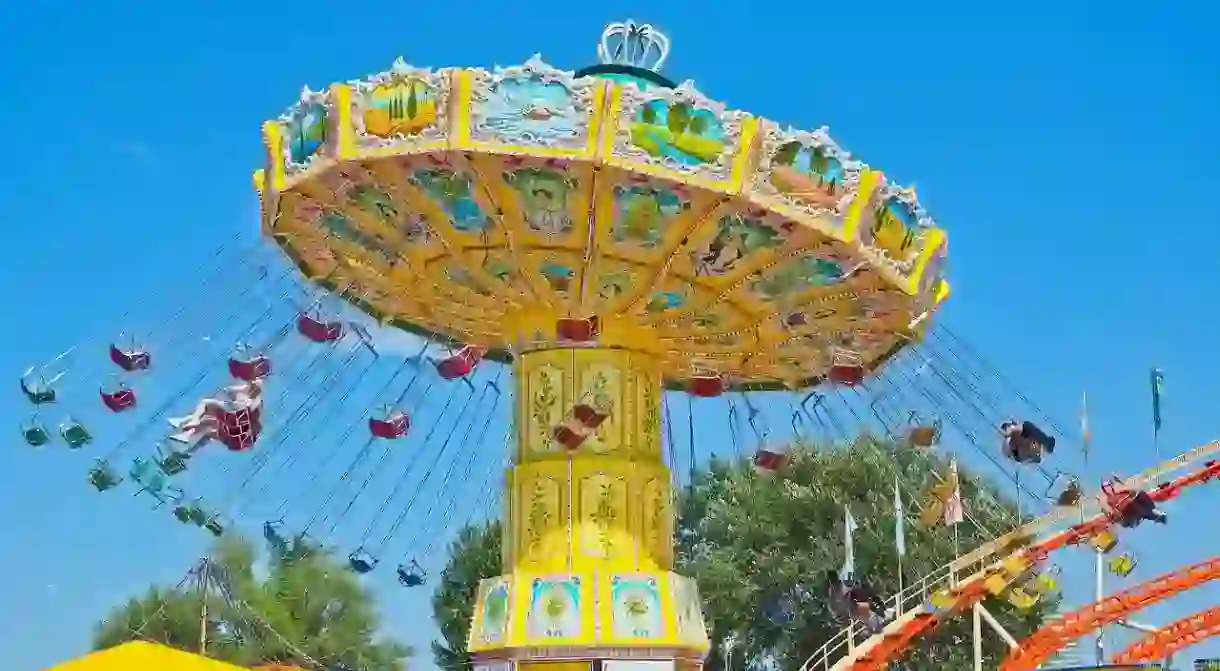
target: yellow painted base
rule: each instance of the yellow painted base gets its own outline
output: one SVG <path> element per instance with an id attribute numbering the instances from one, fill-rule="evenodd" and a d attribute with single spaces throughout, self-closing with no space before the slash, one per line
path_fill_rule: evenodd
<path id="1" fill-rule="evenodd" d="M 569 347 L 523 352 L 518 358 L 516 408 L 517 446 L 508 479 L 508 505 L 504 554 L 505 575 L 485 580 L 479 586 L 469 641 L 469 651 L 487 667 L 506 660 L 644 660 L 700 662 L 709 646 L 695 582 L 673 573 L 673 492 L 670 473 L 663 460 L 660 437 L 661 363 L 655 353 L 627 348 Z M 601 417 L 589 427 L 579 409 L 596 409 Z"/>
<path id="2" fill-rule="evenodd" d="M 639 657 L 641 651 L 652 651 L 645 657 L 701 660 L 709 647 L 695 582 L 671 572 L 619 573 L 594 571 L 556 574 L 513 573 L 484 580 L 479 587 L 468 649 L 476 658 L 501 660 Z"/>

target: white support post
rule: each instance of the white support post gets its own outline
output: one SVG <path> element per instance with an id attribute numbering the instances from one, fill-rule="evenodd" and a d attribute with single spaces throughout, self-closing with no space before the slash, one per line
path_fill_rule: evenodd
<path id="1" fill-rule="evenodd" d="M 980 609 L 976 603 L 972 611 L 974 667 L 974 671 L 983 671 L 982 640 Z"/>
<path id="2" fill-rule="evenodd" d="M 1102 551 L 1097 549 L 1095 564 L 1095 603 L 1101 602 L 1104 597 L 1104 581 L 1105 571 Z M 1105 656 L 1104 627 L 1098 627 L 1096 634 L 1095 649 L 1095 661 L 1098 666 L 1103 665 Z"/>
<path id="3" fill-rule="evenodd" d="M 976 604 L 974 608 L 976 612 L 1003 641 L 1007 644 L 1010 649 L 1016 649 L 1020 647 L 1016 639 L 980 604 Z"/>

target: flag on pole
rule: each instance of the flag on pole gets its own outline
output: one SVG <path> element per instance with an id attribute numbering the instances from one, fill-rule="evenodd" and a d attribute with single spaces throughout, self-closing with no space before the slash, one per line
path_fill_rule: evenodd
<path id="1" fill-rule="evenodd" d="M 1153 368 L 1151 373 L 1153 422 L 1154 430 L 1159 432 L 1162 424 L 1161 407 L 1161 399 L 1163 392 L 1163 374 L 1161 370 Z"/>
<path id="2" fill-rule="evenodd" d="M 1082 392 L 1082 398 L 1080 414 L 1080 420 L 1082 448 L 1085 457 L 1087 460 L 1091 445 L 1091 429 L 1089 423 L 1087 405 L 1087 392 Z"/>
<path id="3" fill-rule="evenodd" d="M 944 520 L 945 524 L 950 526 L 958 524 L 964 521 L 964 509 L 960 490 L 958 468 L 955 459 L 950 463 L 950 483 L 952 487 L 952 492 L 949 497 L 944 506 Z"/>
<path id="4" fill-rule="evenodd" d="M 905 555 L 905 512 L 897 478 L 895 478 L 894 489 L 895 525 L 895 543 L 897 553 L 900 557 Z"/>
<path id="5" fill-rule="evenodd" d="M 854 546 L 853 535 L 857 528 L 857 524 L 849 509 L 845 509 L 845 559 L 844 564 L 841 570 L 841 578 L 846 579 L 850 576 L 854 576 Z"/>

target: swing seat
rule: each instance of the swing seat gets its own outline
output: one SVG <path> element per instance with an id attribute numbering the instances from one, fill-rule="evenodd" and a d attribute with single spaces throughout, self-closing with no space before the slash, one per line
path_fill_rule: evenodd
<path id="1" fill-rule="evenodd" d="M 237 452 L 247 450 L 255 444 L 261 434 L 262 425 L 261 416 L 261 406 L 254 408 L 243 408 L 233 411 L 218 413 L 219 429 L 217 437 L 229 450 Z"/>
<path id="2" fill-rule="evenodd" d="M 554 428 L 552 432 L 553 439 L 560 445 L 566 449 L 570 450 L 574 450 L 580 447 L 586 439 L 587 435 L 576 431 L 572 428 L 566 425 L 561 425 Z"/>
<path id="3" fill-rule="evenodd" d="M 418 566 L 414 561 L 407 565 L 400 565 L 396 570 L 397 576 L 400 584 L 406 587 L 416 587 L 425 585 L 426 575 Z"/>
<path id="4" fill-rule="evenodd" d="M 851 387 L 861 384 L 864 380 L 865 374 L 864 368 L 861 365 L 853 363 L 846 364 L 836 364 L 831 366 L 827 374 L 828 379 L 834 384 Z"/>
<path id="5" fill-rule="evenodd" d="M 408 433 L 410 426 L 410 418 L 404 413 L 400 412 L 396 412 L 389 415 L 386 419 L 370 418 L 368 423 L 371 434 L 376 438 L 393 439 L 404 436 Z"/>
<path id="6" fill-rule="evenodd" d="M 21 427 L 22 436 L 27 444 L 33 447 L 40 447 L 45 445 L 51 441 L 51 434 L 41 425 L 35 419 Z"/>
<path id="7" fill-rule="evenodd" d="M 101 493 L 115 487 L 122 482 L 122 478 L 105 462 L 100 462 L 90 469 L 88 477 L 90 484 Z"/>
<path id="8" fill-rule="evenodd" d="M 20 381 L 21 390 L 31 404 L 38 405 L 47 404 L 56 402 L 57 396 L 54 389 L 40 382 L 32 382 L 23 376 Z"/>
<path id="9" fill-rule="evenodd" d="M 1008 581 L 1002 572 L 997 572 L 989 575 L 984 581 L 984 587 L 988 593 L 994 596 L 1000 596 L 1008 587 Z"/>
<path id="10" fill-rule="evenodd" d="M 724 377 L 717 375 L 702 375 L 691 378 L 687 384 L 687 391 L 690 395 L 701 398 L 712 398 L 721 396 L 726 392 L 728 386 L 727 381 Z"/>
<path id="11" fill-rule="evenodd" d="M 104 405 L 111 411 L 115 413 L 119 413 L 135 407 L 137 401 L 137 397 L 135 391 L 128 387 L 120 387 L 112 392 L 108 392 L 104 389 L 100 391 L 100 396 Z"/>
<path id="12" fill-rule="evenodd" d="M 1058 582 L 1054 574 L 1049 572 L 1039 574 L 1028 582 L 1028 586 L 1031 592 L 1040 596 L 1047 596 L 1054 592 L 1058 589 Z"/>
<path id="13" fill-rule="evenodd" d="M 1111 531 L 1107 529 L 1103 529 L 1092 536 L 1090 543 L 1096 550 L 1104 554 L 1110 552 L 1113 548 L 1117 546 L 1118 542 L 1117 536 Z"/>
<path id="14" fill-rule="evenodd" d="M 936 498 L 931 498 L 924 503 L 920 510 L 920 516 L 919 521 L 922 528 L 929 529 L 935 527 L 938 522 L 942 519 L 944 511 L 944 505 L 942 501 Z"/>
<path id="15" fill-rule="evenodd" d="M 349 568 L 357 574 L 366 574 L 375 569 L 380 561 L 361 549 L 349 555 L 348 561 Z"/>
<path id="16" fill-rule="evenodd" d="M 1019 555 L 1007 557 L 1003 562 L 1002 565 L 1003 570 L 1010 578 L 1015 579 L 1022 575 L 1032 567 L 1032 561 L 1024 556 Z"/>
<path id="17" fill-rule="evenodd" d="M 577 318 L 565 317 L 557 319 L 556 332 L 560 340 L 580 342 L 588 342 L 593 340 L 599 335 L 600 325 L 598 317 L 594 316 L 586 318 Z"/>
<path id="18" fill-rule="evenodd" d="M 109 350 L 110 360 L 126 372 L 131 372 L 148 370 L 151 365 L 151 357 L 149 352 L 137 348 L 127 349 L 122 349 L 111 343 Z"/>
<path id="19" fill-rule="evenodd" d="M 274 548 L 287 548 L 289 544 L 286 536 L 283 531 L 283 521 L 266 521 L 263 526 L 263 536 L 266 542 Z"/>
<path id="20" fill-rule="evenodd" d="M 757 452 L 754 458 L 754 466 L 757 473 L 764 474 L 769 474 L 774 473 L 782 469 L 788 464 L 789 458 L 787 454 L 782 452 L 778 452 L 762 449 Z"/>
<path id="21" fill-rule="evenodd" d="M 215 537 L 219 537 L 223 536 L 226 530 L 225 524 L 215 517 L 211 517 L 203 523 L 202 527 Z"/>
<path id="22" fill-rule="evenodd" d="M 298 318 L 297 325 L 298 332 L 309 340 L 318 343 L 332 342 L 338 340 L 343 334 L 343 326 L 341 322 L 324 321 L 304 314 Z"/>
<path id="23" fill-rule="evenodd" d="M 228 363 L 228 369 L 232 377 L 247 382 L 265 378 L 270 375 L 272 368 L 271 359 L 261 355 L 248 359 L 229 358 Z"/>
<path id="24" fill-rule="evenodd" d="M 1078 504 L 1081 500 L 1083 495 L 1082 489 L 1077 481 L 1072 480 L 1056 498 L 1056 505 L 1063 507 L 1074 506 Z"/>
<path id="25" fill-rule="evenodd" d="M 207 522 L 210 517 L 207 511 L 198 502 L 193 502 L 189 504 L 176 506 L 173 510 L 173 514 L 181 523 L 192 524 L 202 527 Z"/>
<path id="26" fill-rule="evenodd" d="M 479 347 L 467 345 L 462 347 L 459 351 L 436 362 L 436 368 L 441 378 L 447 380 L 452 380 L 469 375 L 481 360 L 485 350 Z"/>
<path id="27" fill-rule="evenodd" d="M 1007 594 L 1007 601 L 1019 610 L 1024 611 L 1028 610 L 1038 603 L 1041 599 L 1038 595 L 1030 593 L 1019 587 L 1012 587 Z"/>
<path id="28" fill-rule="evenodd" d="M 932 594 L 929 600 L 934 610 L 939 612 L 954 608 L 957 604 L 958 600 L 956 594 L 949 590 L 941 590 Z"/>
<path id="29" fill-rule="evenodd" d="M 167 475 L 172 476 L 187 471 L 190 454 L 183 452 L 173 451 L 158 461 L 159 468 Z"/>
<path id="30" fill-rule="evenodd" d="M 80 449 L 92 441 L 92 436 L 86 428 L 80 422 L 70 419 L 59 425 L 59 433 L 71 449 Z"/>
<path id="31" fill-rule="evenodd" d="M 1132 554 L 1124 554 L 1119 556 L 1111 557 L 1107 562 L 1107 568 L 1111 573 L 1120 577 L 1126 577 L 1133 571 L 1137 564 Z"/>
<path id="32" fill-rule="evenodd" d="M 925 449 L 933 446 L 939 441 L 941 427 L 938 422 L 928 426 L 917 426 L 910 429 L 907 436 L 907 440 L 908 444 L 916 448 Z"/>
<path id="33" fill-rule="evenodd" d="M 596 429 L 609 417 L 608 413 L 599 410 L 589 404 L 582 403 L 577 405 L 573 409 L 573 417 L 582 425 L 586 428 L 592 430 Z"/>

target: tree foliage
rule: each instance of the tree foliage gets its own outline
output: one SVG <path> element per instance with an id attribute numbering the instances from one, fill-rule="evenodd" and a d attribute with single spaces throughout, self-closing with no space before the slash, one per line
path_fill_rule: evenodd
<path id="1" fill-rule="evenodd" d="M 140 637 L 192 652 L 199 652 L 202 635 L 206 633 L 206 656 L 240 665 L 281 664 L 310 669 L 323 665 L 329 668 L 368 671 L 403 671 L 410 649 L 393 641 L 377 640 L 378 620 L 372 597 L 343 565 L 317 548 L 299 555 L 270 558 L 265 570 L 256 569 L 258 554 L 253 546 L 242 539 L 222 539 L 209 560 L 208 580 L 191 581 L 174 588 L 152 587 L 146 595 L 116 608 L 96 627 L 94 647 L 101 650 Z"/>
<path id="2" fill-rule="evenodd" d="M 858 525 L 854 538 L 856 573 L 884 597 L 898 592 L 898 558 L 895 548 L 894 486 L 898 482 L 909 515 L 922 493 L 935 483 L 933 472 L 946 474 L 948 465 L 931 455 L 864 438 L 847 447 L 820 452 L 795 445 L 789 465 L 780 477 L 761 478 L 744 462 L 713 462 L 680 501 L 678 544 L 679 571 L 697 578 L 708 624 L 714 638 L 712 668 L 719 668 L 724 639 L 732 633 L 738 644 L 732 658 L 734 668 L 757 668 L 771 657 L 785 668 L 796 668 L 842 627 L 833 622 L 823 600 L 825 572 L 839 569 L 844 561 L 844 509 L 850 509 Z M 935 572 L 960 554 L 1012 528 L 1016 515 L 1011 503 L 990 485 L 963 472 L 961 490 L 971 521 L 959 525 L 956 546 L 953 531 L 943 527 L 926 530 L 908 522 L 902 572 L 906 585 Z M 921 640 L 903 662 L 905 669 L 933 671 L 973 668 L 968 618 L 958 618 Z M 1032 631 L 1040 621 L 1045 606 L 1021 613 L 1000 600 L 987 607 L 1018 638 Z M 791 622 L 773 622 L 763 615 L 785 594 L 793 595 L 798 604 Z M 992 664 L 1004 653 L 1003 644 L 988 635 L 983 650 Z"/>
<path id="3" fill-rule="evenodd" d="M 844 508 L 850 509 L 859 526 L 854 536 L 856 572 L 883 596 L 898 591 L 898 561 L 895 549 L 894 482 L 899 482 L 908 516 L 914 518 L 919 496 L 935 482 L 933 472 L 945 474 L 949 466 L 935 456 L 864 438 L 848 446 L 824 451 L 793 445 L 790 464 L 780 476 L 758 477 L 748 460 L 713 461 L 681 495 L 679 506 L 677 571 L 696 578 L 714 645 L 708 668 L 722 668 L 722 644 L 730 634 L 737 641 L 731 660 L 733 669 L 759 669 L 773 660 L 783 669 L 795 669 L 842 627 L 833 622 L 823 602 L 821 589 L 826 571 L 840 569 L 844 560 Z M 500 524 L 467 526 L 450 549 L 450 559 L 433 596 L 433 612 L 446 643 L 433 645 L 436 662 L 447 671 L 467 668 L 466 641 L 477 581 L 500 573 Z M 1016 515 L 1012 502 L 990 485 L 963 471 L 961 489 L 969 517 L 985 530 L 968 521 L 959 526 L 957 542 L 947 527 L 926 530 L 908 522 L 902 572 L 906 584 L 935 572 L 958 555 L 1012 528 Z M 959 617 L 920 640 L 898 667 L 915 671 L 972 669 L 969 618 Z M 1048 603 L 1022 613 L 998 599 L 986 606 L 1013 635 L 1020 638 L 1037 628 Z M 801 593 L 791 622 L 773 621 L 763 615 L 782 594 Z M 992 666 L 1005 650 L 995 636 L 985 635 L 984 653 Z"/>
<path id="4" fill-rule="evenodd" d="M 501 574 L 501 524 L 496 521 L 488 523 L 463 526 L 449 550 L 449 559 L 432 597 L 432 606 L 435 622 L 444 637 L 444 643 L 433 641 L 432 648 L 436 664 L 445 671 L 465 671 L 471 668 L 467 651 L 467 639 L 478 582 L 483 579 Z"/>

